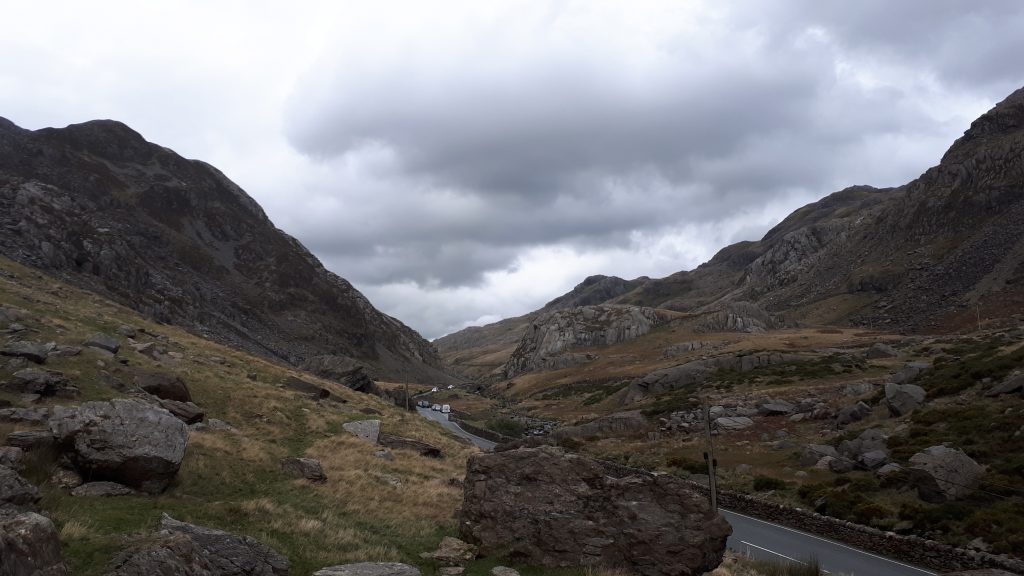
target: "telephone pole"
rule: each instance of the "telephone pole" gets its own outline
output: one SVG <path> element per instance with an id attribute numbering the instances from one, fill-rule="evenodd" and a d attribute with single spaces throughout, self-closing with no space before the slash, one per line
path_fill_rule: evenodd
<path id="1" fill-rule="evenodd" d="M 708 465 L 710 501 L 712 512 L 717 512 L 717 485 L 716 476 L 717 462 L 714 455 L 713 438 L 711 432 L 710 410 L 706 399 L 702 399 L 702 403 L 704 416 L 707 451 L 704 452 L 704 458 Z"/>

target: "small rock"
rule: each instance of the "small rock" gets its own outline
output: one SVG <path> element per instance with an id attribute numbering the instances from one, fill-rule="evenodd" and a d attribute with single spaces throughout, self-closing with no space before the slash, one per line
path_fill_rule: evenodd
<path id="1" fill-rule="evenodd" d="M 883 343 L 879 342 L 872 345 L 865 353 L 865 357 L 869 359 L 890 358 L 894 358 L 899 356 L 899 352 L 892 347 Z"/>
<path id="2" fill-rule="evenodd" d="M 120 343 L 116 338 L 102 333 L 97 333 L 83 341 L 83 346 L 104 350 L 112 354 L 116 354 L 120 348 Z"/>
<path id="3" fill-rule="evenodd" d="M 0 466 L 5 466 L 15 470 L 17 470 L 21 468 L 24 452 L 21 448 L 10 446 L 0 446 Z"/>
<path id="4" fill-rule="evenodd" d="M 71 490 L 72 496 L 81 497 L 107 497 L 133 495 L 135 491 L 121 484 L 103 481 L 83 484 Z"/>
<path id="5" fill-rule="evenodd" d="M 719 429 L 733 431 L 742 430 L 751 427 L 754 423 L 752 419 L 747 417 L 721 417 L 714 420 L 715 426 Z"/>
<path id="6" fill-rule="evenodd" d="M 882 466 L 876 470 L 875 474 L 880 477 L 887 477 L 896 474 L 900 473 L 903 469 L 899 464 L 893 463 L 889 463 Z"/>
<path id="7" fill-rule="evenodd" d="M 440 576 L 461 576 L 465 572 L 465 568 L 458 566 L 450 566 L 446 567 L 441 567 L 439 571 Z"/>
<path id="8" fill-rule="evenodd" d="M 128 338 L 135 338 L 138 333 L 136 329 L 132 327 L 126 325 L 118 326 L 117 333 Z"/>
<path id="9" fill-rule="evenodd" d="M 205 412 L 192 402 L 182 402 L 171 400 L 161 399 L 157 398 L 156 403 L 186 424 L 195 424 L 201 422 L 205 416 Z"/>
<path id="10" fill-rule="evenodd" d="M 840 474 L 844 474 L 853 471 L 855 467 L 854 463 L 848 460 L 840 458 L 833 458 L 828 464 L 830 470 L 835 473 Z"/>
<path id="11" fill-rule="evenodd" d="M 435 560 L 446 565 L 454 565 L 475 559 L 477 555 L 477 547 L 473 545 L 456 538 L 447 536 L 443 538 L 436 551 L 421 554 L 421 557 Z"/>
<path id="12" fill-rule="evenodd" d="M 509 567 L 501 566 L 495 566 L 490 572 L 491 576 L 521 576 L 515 569 Z"/>
<path id="13" fill-rule="evenodd" d="M 49 482 L 57 487 L 65 489 L 72 489 L 82 485 L 83 480 L 79 474 L 73 470 L 66 468 L 57 468 L 50 477 Z"/>
<path id="14" fill-rule="evenodd" d="M 374 455 L 379 458 L 389 461 L 395 460 L 390 451 L 386 449 L 381 449 L 376 451 L 375 451 Z"/>
<path id="15" fill-rule="evenodd" d="M 738 464 L 734 469 L 734 473 L 741 475 L 748 475 L 752 472 L 752 467 L 747 464 Z"/>
<path id="16" fill-rule="evenodd" d="M 283 472 L 289 476 L 295 478 L 302 478 L 317 483 L 321 483 L 326 482 L 327 478 L 323 470 L 319 460 L 308 458 L 290 458 L 281 459 L 280 465 Z"/>
<path id="17" fill-rule="evenodd" d="M 1020 372 L 1014 372 L 1001 382 L 985 392 L 985 396 L 992 397 L 1024 391 L 1024 373 Z"/>

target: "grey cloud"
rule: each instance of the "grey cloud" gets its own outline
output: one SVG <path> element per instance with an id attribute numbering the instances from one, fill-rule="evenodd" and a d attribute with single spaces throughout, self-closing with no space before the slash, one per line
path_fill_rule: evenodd
<path id="1" fill-rule="evenodd" d="M 634 232 L 648 239 L 684 226 L 730 223 L 737 231 L 728 240 L 756 239 L 767 226 L 745 222 L 745 216 L 784 198 L 816 198 L 851 184 L 894 185 L 910 179 L 939 158 L 943 149 L 967 126 L 940 120 L 927 106 L 958 95 L 981 101 L 1001 97 L 1004 86 L 1020 82 L 1006 66 L 1022 51 L 1021 10 L 1017 2 L 995 2 L 976 7 L 953 1 L 828 3 L 796 0 L 726 13 L 697 40 L 682 32 L 662 40 L 656 55 L 638 64 L 601 51 L 603 38 L 587 38 L 594 46 L 546 45 L 546 38 L 518 37 L 530 50 L 484 39 L 460 59 L 420 54 L 374 66 L 374 53 L 361 54 L 357 67 L 345 57 L 327 58 L 298 84 L 291 98 L 286 130 L 293 147 L 325 164 L 353 158 L 373 147 L 388 149 L 392 163 L 374 179 L 375 196 L 360 195 L 358 180 L 316 191 L 358 204 L 341 222 L 310 222 L 298 236 L 346 276 L 371 287 L 411 282 L 428 290 L 485 285 L 487 272 L 510 268 L 526 247 L 566 245 L 588 250 L 635 249 Z M 840 65 L 853 63 L 866 78 L 845 77 Z M 459 318 L 431 317 L 430 323 L 458 324 Z M 872 74 L 895 74 L 900 78 L 872 79 Z"/>

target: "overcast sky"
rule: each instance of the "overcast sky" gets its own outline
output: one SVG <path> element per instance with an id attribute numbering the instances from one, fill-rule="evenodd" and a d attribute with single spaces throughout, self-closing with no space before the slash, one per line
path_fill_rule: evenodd
<path id="1" fill-rule="evenodd" d="M 341 2 L 199 1 L 49 2 L 42 0 L 0 4 L 0 114 L 26 128 L 60 126 L 96 118 L 120 119 L 152 141 L 219 167 L 261 203 L 277 226 L 301 240 L 327 267 L 353 282 L 377 306 L 430 337 L 535 309 L 592 274 L 657 277 L 696 266 L 729 242 L 758 238 L 793 209 L 851 184 L 900 185 L 922 173 L 980 114 L 1024 83 L 1024 2 L 917 0 L 686 2 L 682 1 L 558 2 Z"/>

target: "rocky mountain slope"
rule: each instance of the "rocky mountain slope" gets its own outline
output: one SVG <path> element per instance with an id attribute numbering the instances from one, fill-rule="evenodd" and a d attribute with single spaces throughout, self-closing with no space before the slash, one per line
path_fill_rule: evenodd
<path id="1" fill-rule="evenodd" d="M 1021 88 L 974 122 L 935 166 L 914 181 L 894 189 L 852 186 L 797 210 L 757 241 L 740 242 L 722 249 L 711 260 L 693 270 L 679 272 L 662 279 L 589 279 L 570 293 L 551 302 L 570 305 L 613 304 L 643 306 L 705 316 L 708 331 L 766 329 L 794 323 L 862 326 L 923 333 L 950 332 L 985 322 L 992 327 L 1024 310 L 1024 96 Z M 490 327 L 481 328 L 467 341 L 460 332 L 443 338 L 437 344 L 453 362 L 476 349 L 493 350 Z M 500 322 L 502 340 L 512 339 L 514 328 L 524 334 L 530 322 Z M 534 319 L 542 310 L 521 318 Z M 592 289 L 612 285 L 609 291 Z"/>
<path id="2" fill-rule="evenodd" d="M 60 129 L 25 130 L 0 117 L 0 250 L 4 255 L 111 298 L 161 322 L 177 324 L 221 342 L 298 365 L 329 366 L 335 374 L 365 364 L 373 377 L 380 379 L 447 382 L 437 351 L 413 330 L 375 309 L 350 283 L 325 269 L 298 241 L 275 227 L 253 199 L 211 165 L 183 158 L 168 149 L 148 142 L 124 124 L 107 120 L 87 122 Z"/>

